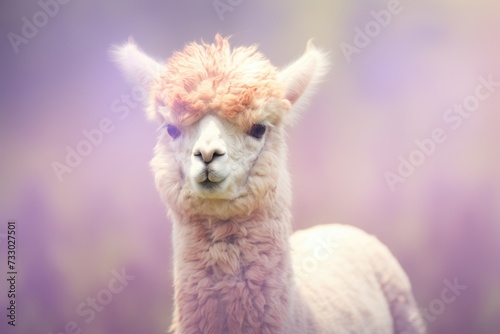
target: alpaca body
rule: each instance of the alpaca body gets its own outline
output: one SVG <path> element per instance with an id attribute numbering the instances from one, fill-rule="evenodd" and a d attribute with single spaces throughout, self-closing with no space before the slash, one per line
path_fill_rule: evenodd
<path id="1" fill-rule="evenodd" d="M 320 333 L 325 334 L 342 333 L 371 334 L 400 333 L 424 333 L 424 327 L 412 295 L 410 282 L 398 263 L 386 247 L 375 238 L 354 227 L 343 225 L 321 225 L 295 232 L 291 238 L 292 253 L 298 291 L 301 299 L 298 305 L 307 305 L 307 309 L 303 308 L 302 312 L 309 315 L 313 320 L 313 325 L 294 331 L 289 333 Z"/>
<path id="2" fill-rule="evenodd" d="M 174 264 L 177 306 L 172 327 L 173 333 L 192 334 L 210 333 L 253 334 L 263 333 L 314 334 L 354 333 L 359 334 L 422 333 L 420 318 L 414 312 L 416 308 L 408 279 L 388 250 L 377 240 L 358 229 L 342 225 L 322 225 L 293 233 L 289 240 L 281 237 L 288 234 L 286 230 L 280 230 L 280 222 L 271 220 L 264 223 L 275 228 L 264 227 L 261 221 L 243 222 L 225 222 L 210 226 L 209 222 L 197 221 L 188 228 L 174 229 L 175 258 L 182 260 Z M 289 246 L 292 251 L 292 258 L 287 254 Z"/>
<path id="3" fill-rule="evenodd" d="M 142 53 L 132 41 L 114 50 L 114 57 L 127 75 L 147 86 L 150 92 L 147 113 L 149 119 L 158 121 L 163 125 L 151 164 L 159 194 L 168 207 L 168 214 L 173 225 L 174 271 L 174 313 L 171 330 L 175 334 L 325 334 L 329 333 L 404 334 L 423 333 L 424 329 L 411 293 L 409 281 L 397 262 L 385 247 L 374 238 L 354 228 L 340 225 L 324 225 L 291 234 L 291 183 L 287 168 L 286 128 L 296 120 L 298 110 L 327 71 L 327 56 L 310 43 L 302 57 L 279 71 L 254 46 L 231 49 L 228 40 L 217 35 L 215 44 L 191 43 L 181 52 L 176 52 L 166 64 L 159 63 Z"/>

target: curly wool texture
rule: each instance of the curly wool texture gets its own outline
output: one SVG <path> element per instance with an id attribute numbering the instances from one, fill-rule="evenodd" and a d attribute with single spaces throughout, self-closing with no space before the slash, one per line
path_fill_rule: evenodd
<path id="1" fill-rule="evenodd" d="M 167 117 L 178 124 L 187 125 L 193 124 L 208 112 L 213 112 L 246 128 L 260 118 L 258 110 L 262 110 L 265 102 L 272 101 L 281 101 L 284 105 L 283 112 L 289 107 L 283 99 L 284 95 L 284 86 L 277 81 L 277 69 L 262 54 L 258 52 L 256 46 L 231 48 L 228 40 L 216 35 L 215 44 L 195 43 L 188 44 L 183 51 L 174 53 L 167 63 L 168 73 L 152 84 L 151 93 L 153 108 L 166 106 Z M 270 121 L 275 122 L 283 117 L 277 113 Z"/>

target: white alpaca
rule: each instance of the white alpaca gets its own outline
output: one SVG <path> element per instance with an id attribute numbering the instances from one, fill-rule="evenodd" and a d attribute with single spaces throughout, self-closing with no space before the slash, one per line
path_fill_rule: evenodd
<path id="1" fill-rule="evenodd" d="M 130 79 L 148 85 L 150 99 L 147 109 L 148 118 L 159 121 L 163 126 L 151 165 L 154 172 L 158 192 L 169 208 L 168 213 L 173 225 L 175 309 L 171 331 L 177 334 L 267 333 L 337 333 L 424 333 L 424 327 L 413 298 L 409 281 L 397 262 L 384 245 L 375 238 L 355 228 L 341 225 L 324 225 L 293 233 L 291 227 L 291 188 L 287 165 L 286 128 L 296 116 L 297 111 L 326 72 L 327 62 L 325 54 L 310 44 L 302 57 L 280 71 L 252 46 L 231 49 L 227 40 L 217 35 L 215 44 L 190 44 L 181 52 L 177 52 L 165 63 L 159 63 L 142 53 L 132 41 L 113 50 L 114 58 Z"/>

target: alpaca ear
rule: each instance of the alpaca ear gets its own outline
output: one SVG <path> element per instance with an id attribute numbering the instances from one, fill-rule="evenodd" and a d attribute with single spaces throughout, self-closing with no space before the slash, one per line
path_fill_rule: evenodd
<path id="1" fill-rule="evenodd" d="M 278 75 L 278 80 L 284 84 L 286 89 L 285 98 L 290 101 L 294 109 L 299 109 L 305 105 L 315 89 L 317 85 L 323 78 L 328 71 L 329 67 L 328 57 L 326 53 L 316 48 L 310 39 L 307 45 L 306 51 L 299 59 L 293 62 L 280 71 Z"/>
<path id="2" fill-rule="evenodd" d="M 139 49 L 137 45 L 133 39 L 130 37 L 127 43 L 120 45 L 115 45 L 110 48 L 109 53 L 112 61 L 116 63 L 130 83 L 140 86 L 141 89 L 148 91 L 150 83 L 159 78 L 167 70 L 166 65 L 163 65 L 155 60 Z M 147 106 L 146 111 L 148 119 L 162 121 L 161 115 L 151 106 Z"/>
<path id="3" fill-rule="evenodd" d="M 130 82 L 134 84 L 148 85 L 153 80 L 158 78 L 162 72 L 166 70 L 166 66 L 161 64 L 140 50 L 135 42 L 132 38 L 130 38 L 125 44 L 112 46 L 110 50 L 110 57 L 119 67 Z"/>

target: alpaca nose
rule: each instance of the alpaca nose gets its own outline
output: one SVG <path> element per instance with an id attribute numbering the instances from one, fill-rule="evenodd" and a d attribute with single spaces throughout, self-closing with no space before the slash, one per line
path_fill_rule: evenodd
<path id="1" fill-rule="evenodd" d="M 216 143 L 207 143 L 206 145 L 202 145 L 198 146 L 194 151 L 193 149 L 193 154 L 194 156 L 199 158 L 206 164 L 208 164 L 216 158 L 225 155 L 226 152 L 224 146 Z"/>
<path id="2" fill-rule="evenodd" d="M 218 157 L 224 156 L 226 153 L 226 146 L 222 136 L 222 127 L 219 121 L 214 117 L 210 115 L 201 122 L 199 136 L 193 148 L 192 153 L 196 159 L 201 159 L 206 164 L 208 164 Z"/>

